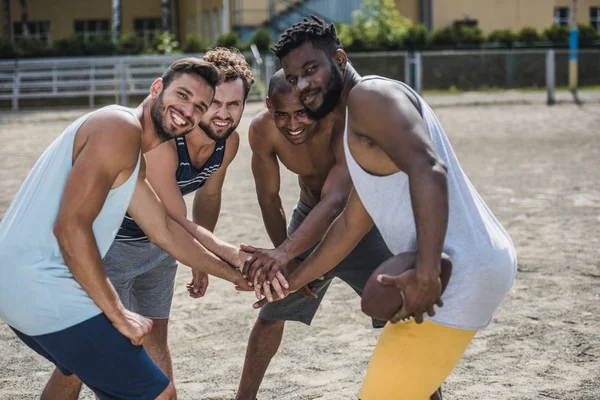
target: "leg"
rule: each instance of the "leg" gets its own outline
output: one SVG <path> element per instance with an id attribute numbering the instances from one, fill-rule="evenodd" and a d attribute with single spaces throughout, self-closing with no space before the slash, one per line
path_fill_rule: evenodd
<path id="1" fill-rule="evenodd" d="M 361 400 L 387 400 L 396 399 L 419 400 L 435 399 L 436 391 L 451 372 L 462 356 L 476 332 L 446 327 L 426 320 L 420 325 L 412 321 L 407 323 L 387 324 L 379 339 L 371 360 L 360 394 Z"/>
<path id="2" fill-rule="evenodd" d="M 76 375 L 65 375 L 56 367 L 48 382 L 40 398 L 42 400 L 65 399 L 63 400 L 77 400 L 82 387 L 82 383 Z"/>
<path id="3" fill-rule="evenodd" d="M 144 341 L 144 347 L 148 354 L 158 366 L 169 378 L 173 383 L 173 368 L 170 350 L 168 343 L 168 318 L 162 319 L 153 319 L 153 326 L 151 331 Z"/>
<path id="4" fill-rule="evenodd" d="M 238 400 L 249 399 L 254 400 L 258 392 L 261 383 L 268 366 L 272 358 L 277 352 L 281 342 L 283 334 L 285 321 L 281 320 L 271 321 L 258 317 L 250 336 L 247 349 L 243 370 L 236 398 Z"/>

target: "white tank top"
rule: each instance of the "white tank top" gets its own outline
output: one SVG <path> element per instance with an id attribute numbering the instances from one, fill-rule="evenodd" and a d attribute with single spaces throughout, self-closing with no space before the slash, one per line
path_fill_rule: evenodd
<path id="1" fill-rule="evenodd" d="M 46 334 L 69 328 L 102 312 L 74 278 L 65 262 L 53 230 L 58 213 L 63 192 L 72 167 L 73 142 L 79 127 L 96 111 L 83 116 L 68 126 L 65 130 L 43 153 L 22 185 L 0 223 L 0 319 L 12 327 L 30 336 Z M 93 224 L 93 231 L 100 254 L 104 257 L 112 243 L 122 221 L 136 184 L 140 163 L 139 155 L 135 169 L 126 182 L 110 191 L 99 214 Z M 129 109 L 116 105 L 97 110 L 115 109 L 131 113 Z"/>
<path id="2" fill-rule="evenodd" d="M 427 319 L 451 327 L 476 330 L 488 325 L 494 312 L 511 287 L 516 273 L 516 253 L 512 240 L 479 195 L 461 168 L 441 125 L 432 110 L 419 95 L 406 84 L 375 76 L 363 77 L 363 80 L 383 79 L 402 85 L 418 99 L 422 115 L 434 144 L 436 152 L 448 168 L 449 214 L 448 226 L 443 249 L 453 260 L 453 273 L 448 286 L 442 297 L 445 305 L 441 308 L 436 307 L 436 316 Z M 347 164 L 356 191 L 393 254 L 416 250 L 416 231 L 410 195 L 408 176 L 402 171 L 386 176 L 374 176 L 364 171 L 351 154 L 348 144 L 348 113 L 347 109 L 344 142 Z"/>

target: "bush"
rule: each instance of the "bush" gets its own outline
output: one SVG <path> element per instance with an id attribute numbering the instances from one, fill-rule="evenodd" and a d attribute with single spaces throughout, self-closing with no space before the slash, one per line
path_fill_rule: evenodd
<path id="1" fill-rule="evenodd" d="M 426 27 L 422 25 L 413 25 L 409 27 L 404 38 L 403 43 L 404 47 L 410 50 L 421 50 L 425 48 L 427 44 L 428 38 L 428 33 Z"/>
<path id="2" fill-rule="evenodd" d="M 454 46 L 458 43 L 458 36 L 456 30 L 452 27 L 447 27 L 445 28 L 441 28 L 434 31 L 431 35 L 431 43 L 436 46 L 443 46 L 447 47 Z"/>
<path id="3" fill-rule="evenodd" d="M 118 53 L 128 55 L 135 55 L 144 53 L 147 47 L 145 39 L 143 37 L 132 34 L 126 34 L 121 36 L 118 46 Z"/>
<path id="4" fill-rule="evenodd" d="M 194 34 L 190 34 L 186 36 L 185 45 L 182 52 L 189 54 L 196 53 L 204 53 L 209 48 L 208 44 L 199 36 Z"/>
<path id="5" fill-rule="evenodd" d="M 83 39 L 74 36 L 69 38 L 59 39 L 54 41 L 53 45 L 55 56 L 60 57 L 75 57 L 84 56 L 86 53 L 84 47 L 84 43 Z"/>
<path id="6" fill-rule="evenodd" d="M 544 37 L 549 41 L 556 43 L 561 43 L 568 42 L 569 38 L 569 30 L 567 27 L 554 24 L 543 32 Z"/>
<path id="7" fill-rule="evenodd" d="M 154 36 L 147 51 L 152 54 L 176 54 L 180 52 L 179 46 L 179 42 L 176 40 L 174 35 L 166 31 L 162 31 L 164 32 L 156 33 Z"/>
<path id="8" fill-rule="evenodd" d="M 488 42 L 496 43 L 500 43 L 505 45 L 510 46 L 517 41 L 517 35 L 507 29 L 501 30 L 496 30 L 490 33 L 488 37 Z"/>
<path id="9" fill-rule="evenodd" d="M 578 39 L 581 44 L 589 44 L 596 40 L 600 39 L 600 34 L 596 32 L 594 28 L 589 25 L 578 24 Z"/>
<path id="10" fill-rule="evenodd" d="M 535 42 L 541 41 L 541 37 L 538 33 L 535 27 L 525 27 L 521 29 L 517 35 L 517 41 L 522 43 L 531 44 Z"/>
<path id="11" fill-rule="evenodd" d="M 0 38 L 0 59 L 8 59 L 17 58 L 18 56 L 18 49 L 16 45 L 11 41 L 8 39 L 4 38 Z"/>
<path id="12" fill-rule="evenodd" d="M 485 37 L 482 30 L 477 27 L 464 26 L 460 26 L 462 27 L 458 28 L 457 35 L 458 42 L 461 44 L 465 44 L 478 45 L 485 41 Z"/>
<path id="13" fill-rule="evenodd" d="M 37 39 L 24 39 L 17 42 L 18 55 L 21 57 L 52 57 L 54 54 L 53 48 L 49 46 L 47 42 L 43 40 Z"/>
<path id="14" fill-rule="evenodd" d="M 83 45 L 84 51 L 86 55 L 95 56 L 106 56 L 113 55 L 117 54 L 118 50 L 117 45 L 112 42 L 111 38 L 107 37 L 94 37 L 96 38 L 91 38 L 84 42 Z"/>
<path id="15" fill-rule="evenodd" d="M 270 47 L 272 41 L 271 34 L 269 30 L 264 28 L 261 28 L 254 32 L 250 40 L 250 44 L 255 44 L 259 51 L 268 51 Z"/>
<path id="16" fill-rule="evenodd" d="M 232 48 L 241 49 L 242 45 L 240 40 L 236 33 L 232 32 L 228 32 L 220 35 L 218 37 L 215 45 L 218 47 L 223 47 L 231 49 Z"/>

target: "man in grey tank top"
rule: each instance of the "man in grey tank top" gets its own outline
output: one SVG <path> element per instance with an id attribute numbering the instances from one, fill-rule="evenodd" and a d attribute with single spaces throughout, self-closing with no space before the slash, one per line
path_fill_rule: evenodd
<path id="1" fill-rule="evenodd" d="M 264 272 L 254 276 L 256 289 L 262 284 L 265 298 L 257 303 L 256 308 L 278 297 L 269 296 L 268 282 L 282 288 L 284 294 L 293 293 L 337 264 L 375 224 L 394 256 L 389 262 L 400 263 L 404 252 L 416 252 L 416 267 L 397 276 L 378 276 L 380 283 L 398 288 L 404 296 L 404 305 L 385 327 L 373 355 L 360 395 L 361 400 L 419 399 L 438 398 L 437 390 L 458 362 L 477 331 L 485 327 L 512 285 L 516 270 L 516 255 L 512 240 L 477 193 L 460 167 L 442 127 L 429 106 L 409 87 L 399 82 L 379 77 L 361 78 L 349 63 L 333 25 L 313 16 L 289 28 L 274 47 L 288 81 L 312 118 L 319 120 L 334 115 L 342 124 L 338 125 L 344 134 L 345 155 L 354 188 L 342 213 L 331 226 L 318 247 L 284 283 L 270 276 L 264 284 Z M 440 262 L 442 251 L 453 259 L 453 273 L 445 293 L 441 295 Z M 269 259 L 262 255 L 250 257 L 254 271 L 269 269 Z"/>
<path id="2" fill-rule="evenodd" d="M 248 255 L 236 247 L 216 240 L 200 245 L 189 232 L 191 222 L 178 222 L 170 217 L 146 179 L 144 154 L 165 141 L 187 134 L 197 125 L 213 99 L 215 87 L 221 78 L 219 71 L 211 64 L 196 58 L 186 58 L 174 62 L 161 77 L 153 82 L 149 95 L 135 110 L 119 106 L 110 106 L 85 115 L 69 126 L 43 154 L 15 197 L 0 224 L 0 316 L 26 345 L 56 365 L 57 369 L 42 395 L 42 399 L 77 399 L 79 388 L 54 384 L 62 375 L 75 375 L 102 399 L 150 398 L 173 399 L 177 396 L 172 383 L 140 346 L 153 326 L 151 320 L 125 308 L 105 273 L 102 259 L 106 254 L 127 209 L 151 240 L 170 255 L 193 268 L 229 281 L 243 290 L 252 289 L 238 268 Z"/>

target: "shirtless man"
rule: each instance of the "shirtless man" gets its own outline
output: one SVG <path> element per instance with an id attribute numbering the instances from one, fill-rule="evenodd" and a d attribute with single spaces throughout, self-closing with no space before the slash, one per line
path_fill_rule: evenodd
<path id="1" fill-rule="evenodd" d="M 167 141 L 146 154 L 147 168 L 147 179 L 165 207 L 169 216 L 186 228 L 201 244 L 218 239 L 210 234 L 215 228 L 220 211 L 222 189 L 227 169 L 238 151 L 239 135 L 235 130 L 241 119 L 247 96 L 253 82 L 252 72 L 243 55 L 238 52 L 223 48 L 217 48 L 206 53 L 202 59 L 218 68 L 224 79 L 216 87 L 213 100 L 200 122 L 189 134 Z M 130 215 L 126 214 L 115 240 L 103 260 L 106 272 L 126 308 L 152 320 L 153 326 L 144 343 L 145 350 L 172 382 L 174 381 L 172 360 L 168 342 L 168 326 L 177 269 L 177 260 L 151 241 Z M 62 399 L 74 400 L 82 382 L 74 375 L 64 376 L 57 369 L 49 389 L 56 394 L 63 387 Z M 187 287 L 191 297 L 198 298 L 205 294 L 208 284 L 208 275 L 200 270 L 192 270 L 193 279 Z M 195 192 L 192 213 L 193 224 L 187 220 L 187 209 L 183 196 Z"/>
<path id="2" fill-rule="evenodd" d="M 224 279 L 246 290 L 251 288 L 236 267 L 245 255 L 226 243 L 208 243 L 205 248 L 181 225 L 170 217 L 145 178 L 145 162 L 143 154 L 165 141 L 187 134 L 197 125 L 213 99 L 215 87 L 220 80 L 220 73 L 213 65 L 196 58 L 185 58 L 175 62 L 152 84 L 149 96 L 135 109 L 112 105 L 85 115 L 70 125 L 44 152 L 17 193 L 0 224 L 0 318 L 10 326 L 25 344 L 57 366 L 64 375 L 76 374 L 101 400 L 141 398 L 176 399 L 175 389 L 167 376 L 161 371 L 140 346 L 152 327 L 152 320 L 125 309 L 106 274 L 102 263 L 127 210 L 153 242 L 186 265 Z M 63 399 L 63 392 L 54 393 L 50 384 L 42 394 L 41 399 Z"/>
<path id="3" fill-rule="evenodd" d="M 342 211 L 352 187 L 346 167 L 340 133 L 335 135 L 333 125 L 339 122 L 335 117 L 316 122 L 312 121 L 280 70 L 271 79 L 268 90 L 267 108 L 254 118 L 249 128 L 249 139 L 253 154 L 252 165 L 258 199 L 267 231 L 274 246 L 285 255 L 285 274 L 292 274 L 300 261 L 307 257 L 335 218 Z M 244 367 L 236 399 L 254 399 L 271 359 L 276 353 L 281 342 L 285 321 L 301 321 L 309 326 L 334 276 L 342 279 L 360 295 L 372 271 L 384 260 L 391 256 L 377 230 L 373 229 L 347 258 L 321 278 L 309 283 L 299 292 L 289 296 L 285 300 L 269 304 L 262 308 L 249 339 Z M 298 175 L 300 190 L 300 199 L 292 214 L 291 221 L 286 231 L 286 219 L 279 194 L 280 178 L 278 159 L 288 169 Z M 375 326 L 382 327 L 381 321 L 374 321 Z"/>
<path id="4" fill-rule="evenodd" d="M 294 25 L 284 33 L 274 49 L 282 64 L 287 79 L 302 102 L 317 120 L 331 112 L 344 119 L 344 150 L 354 189 L 343 212 L 331 226 L 317 249 L 288 278 L 289 292 L 297 291 L 307 283 L 330 270 L 351 251 L 356 243 L 376 225 L 395 257 L 388 262 L 402 263 L 404 252 L 416 252 L 415 268 L 396 276 L 379 275 L 380 283 L 398 288 L 404 296 L 404 305 L 384 328 L 372 357 L 360 394 L 361 400 L 424 400 L 431 396 L 455 367 L 477 331 L 489 325 L 495 311 L 512 286 L 516 271 L 516 252 L 510 237 L 479 195 L 462 170 L 443 129 L 432 110 L 423 99 L 406 84 L 378 76 L 360 77 L 349 63 L 333 25 L 314 17 Z M 443 296 L 439 276 L 442 251 L 449 255 L 453 264 L 452 275 Z M 257 271 L 267 268 L 269 278 L 274 265 L 268 252 L 263 251 L 252 267 Z M 343 90 L 332 90 L 339 81 Z M 396 323 L 407 318 L 410 322 Z"/>

